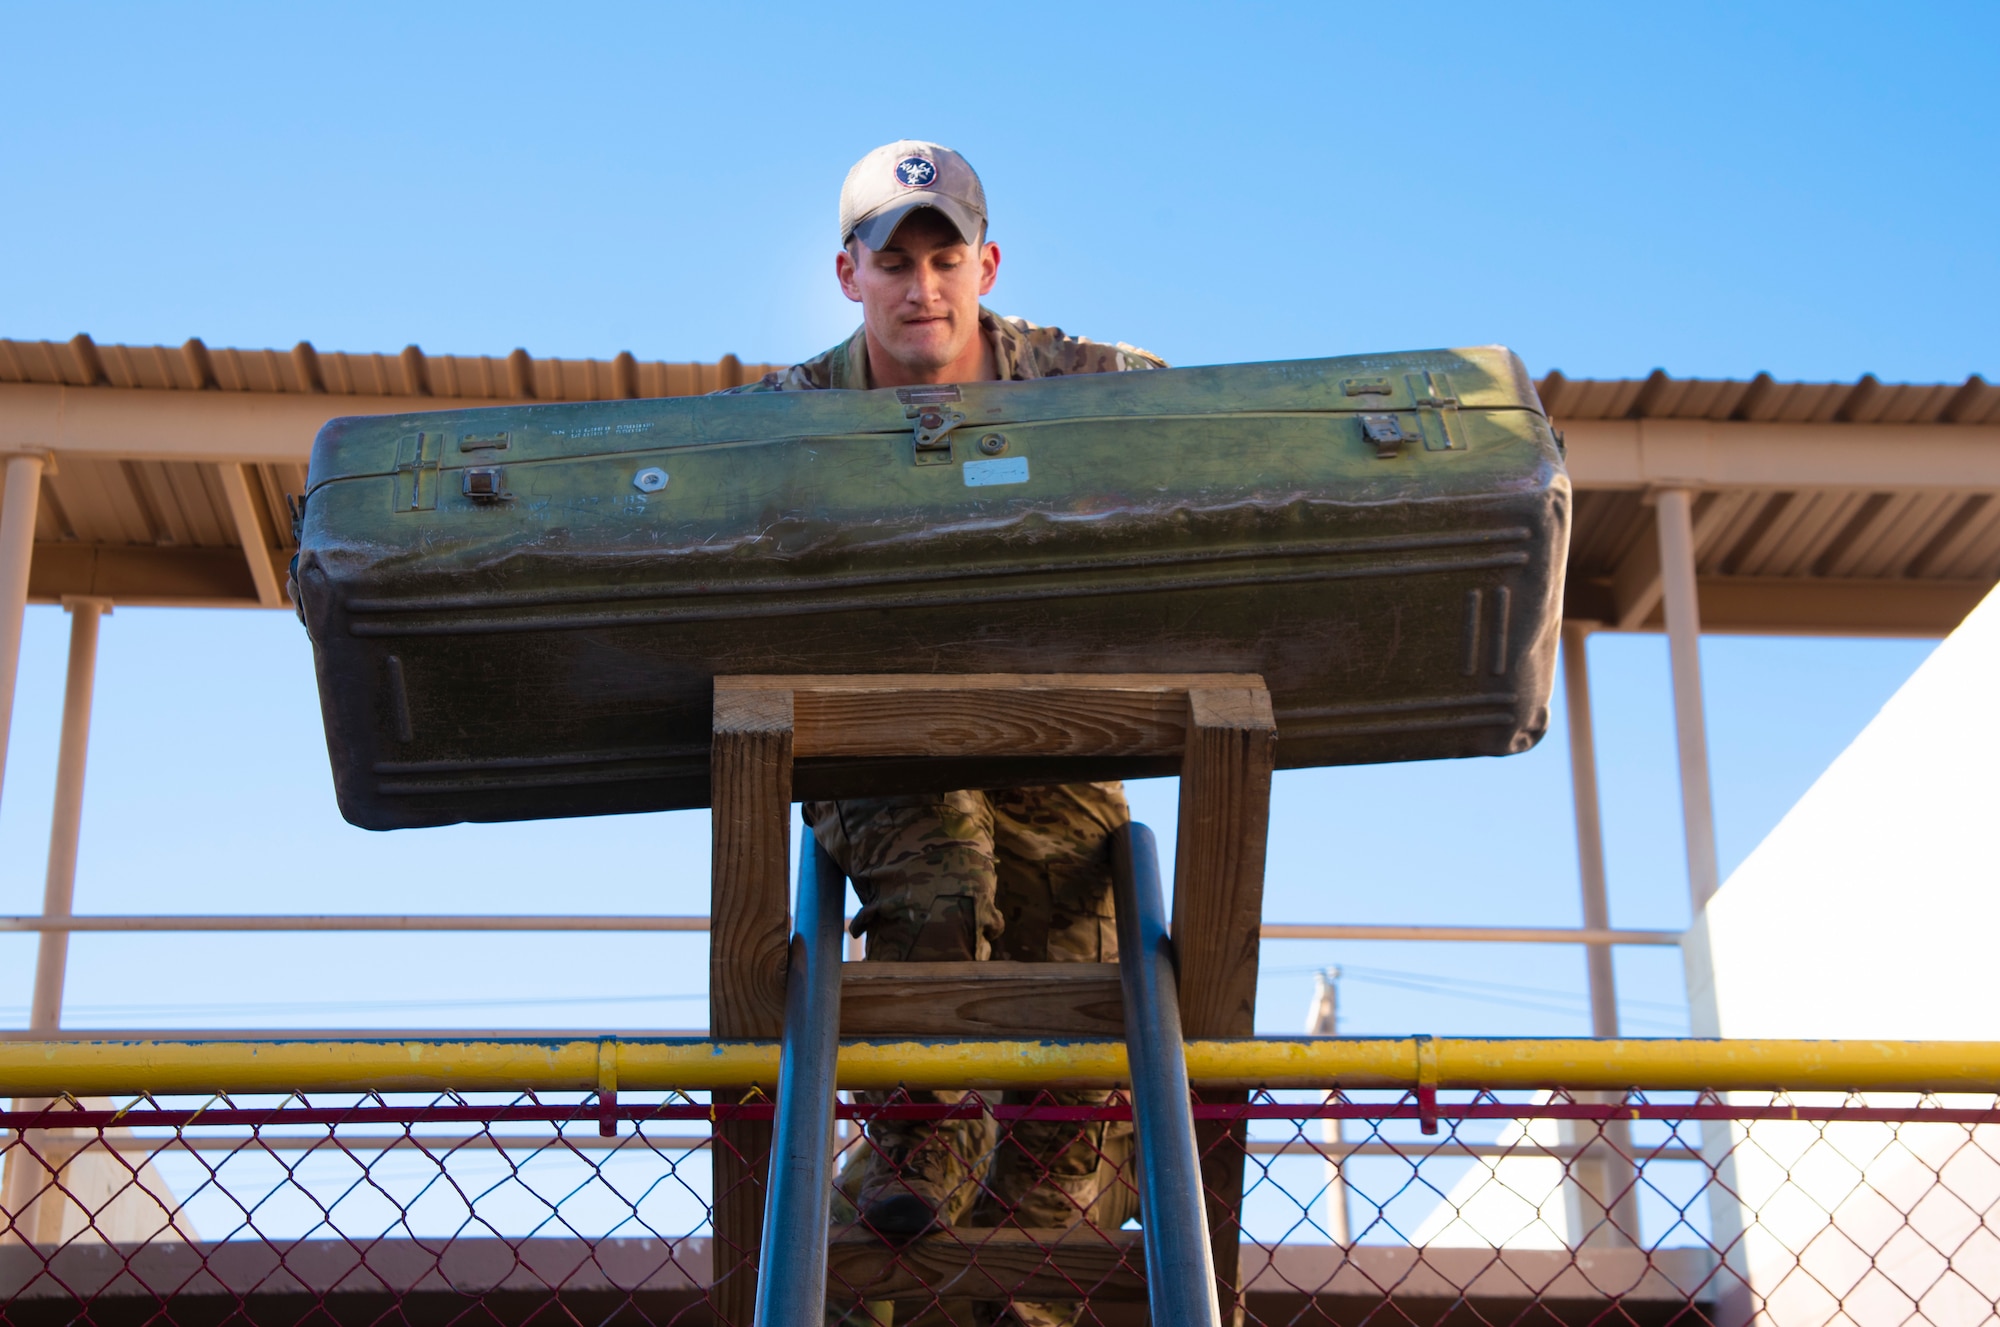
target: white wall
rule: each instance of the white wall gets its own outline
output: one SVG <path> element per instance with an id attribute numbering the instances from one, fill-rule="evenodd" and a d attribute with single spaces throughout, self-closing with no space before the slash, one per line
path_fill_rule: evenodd
<path id="1" fill-rule="evenodd" d="M 1742 1037 L 2000 1039 L 2000 1000 L 1994 999 L 1996 940 L 2000 940 L 2000 592 L 1994 593 L 1930 657 L 1724 885 L 1689 931 L 1684 946 L 1696 1035 Z"/>
<path id="2" fill-rule="evenodd" d="M 2000 591 L 1994 593 L 1939 647 L 1715 895 L 1683 941 L 1696 1035 L 1756 1038 L 2000 1039 L 2000 999 L 1995 999 L 1996 941 L 2000 941 Z M 1705 1127 L 1705 1148 L 1723 1183 L 1710 1188 L 1714 1234 L 1729 1250 L 1720 1320 L 1805 1325 L 1921 1319 L 1942 1324 L 1990 1322 L 2000 1285 L 2000 1242 L 1990 1231 L 2000 1207 L 2000 1132 L 1991 1126 L 1767 1123 Z"/>

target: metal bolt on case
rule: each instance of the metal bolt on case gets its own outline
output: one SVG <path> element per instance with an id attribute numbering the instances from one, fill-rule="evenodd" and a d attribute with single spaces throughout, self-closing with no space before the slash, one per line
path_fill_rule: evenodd
<path id="1" fill-rule="evenodd" d="M 981 452 L 990 456 L 996 456 L 1006 451 L 1009 442 L 1003 433 L 988 433 L 980 438 L 977 445 Z"/>
<path id="2" fill-rule="evenodd" d="M 668 473 L 657 467 L 648 467 L 637 472 L 632 481 L 635 487 L 646 493 L 658 492 L 666 487 L 669 481 Z"/>

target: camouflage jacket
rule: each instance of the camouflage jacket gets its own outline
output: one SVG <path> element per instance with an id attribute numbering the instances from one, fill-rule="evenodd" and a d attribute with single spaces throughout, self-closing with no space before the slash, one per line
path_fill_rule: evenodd
<path id="1" fill-rule="evenodd" d="M 1074 374 L 1164 368 L 1161 358 L 1124 343 L 1108 344 L 1066 335 L 1060 328 L 1038 326 L 1018 318 L 997 316 L 981 306 L 979 317 L 981 329 L 992 346 L 1000 380 L 1026 380 Z M 726 390 L 730 393 L 832 389 L 865 389 L 869 387 L 865 330 L 859 328 L 847 341 L 805 362 L 767 374 L 757 382 Z"/>

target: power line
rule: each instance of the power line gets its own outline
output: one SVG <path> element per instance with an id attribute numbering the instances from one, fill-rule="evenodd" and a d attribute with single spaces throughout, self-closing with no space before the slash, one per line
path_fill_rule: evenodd
<path id="1" fill-rule="evenodd" d="M 381 1012 L 426 1009 L 554 1008 L 598 1005 L 621 1006 L 705 1001 L 706 992 L 591 996 L 537 996 L 217 1003 L 68 1005 L 66 1015 L 85 1021 L 115 1020 L 133 1017 L 226 1017 L 247 1014 L 317 1014 Z M 1577 992 L 1400 969 L 1340 964 L 1341 978 L 1353 982 L 1542 1012 L 1571 1014 L 1588 1008 L 1587 996 Z M 1621 996 L 1620 1008 L 1666 1014 L 1675 1022 L 1640 1017 L 1635 1020 L 1675 1028 L 1686 1015 L 1686 1005 Z M 1295 975 L 1322 971 L 1325 964 L 1265 968 L 1267 975 Z M 26 1019 L 26 1007 L 0 1006 L 0 1020 L 15 1022 Z"/>
<path id="2" fill-rule="evenodd" d="M 416 1009 L 457 1009 L 649 1004 L 706 1001 L 706 993 L 597 996 L 374 1000 L 183 1004 L 103 1005 L 65 1005 L 65 1017 L 88 1020 L 115 1019 L 139 1016 L 148 1018 L 225 1016 L 249 1013 L 324 1013 L 393 1011 Z M 0 1007 L 0 1016 L 11 1022 L 26 1019 L 26 1007 Z"/>
<path id="3" fill-rule="evenodd" d="M 1341 978 L 1366 984 L 1548 1013 L 1575 1014 L 1588 1009 L 1588 996 L 1577 992 L 1412 971 L 1340 964 Z M 1621 1009 L 1629 1006 L 1636 1011 L 1632 1021 L 1672 1030 L 1680 1027 L 1687 1014 L 1685 1005 L 1634 998 L 1620 998 Z M 1266 970 L 1273 975 L 1319 972 L 1325 965 L 1301 965 Z M 1637 1010 L 1654 1010 L 1670 1018 L 1646 1017 Z"/>

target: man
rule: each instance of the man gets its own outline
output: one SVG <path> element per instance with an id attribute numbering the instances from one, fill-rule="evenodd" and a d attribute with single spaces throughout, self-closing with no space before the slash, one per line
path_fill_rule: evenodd
<path id="1" fill-rule="evenodd" d="M 819 839 L 852 879 L 863 906 L 853 925 L 871 960 L 1109 961 L 1116 958 L 1107 837 L 1130 817 L 1120 784 L 1099 783 L 806 803 L 804 814 Z M 850 170 L 842 190 L 835 274 L 845 296 L 862 305 L 863 325 L 843 345 L 735 391 L 861 389 L 1158 368 L 1163 361 L 1131 346 L 1098 343 L 988 312 L 979 302 L 997 281 L 1001 252 L 988 238 L 984 187 L 962 156 L 935 143 L 904 140 L 871 151 Z M 912 1237 L 938 1224 L 1068 1227 L 1086 1218 L 1113 1230 L 1137 1210 L 1129 1177 L 1116 1174 L 1131 1148 L 1130 1125 L 1019 1122 L 993 1147 L 989 1121 L 877 1121 L 869 1130 L 874 1149 L 855 1203 L 862 1221 L 886 1236 Z M 1033 1321 L 1067 1320 L 1063 1313 L 1016 1304 L 1015 1315 Z M 1065 1093 L 1067 1104 L 1102 1101 L 1103 1093 Z M 918 1097 L 951 1102 L 963 1094 L 938 1093 Z"/>

